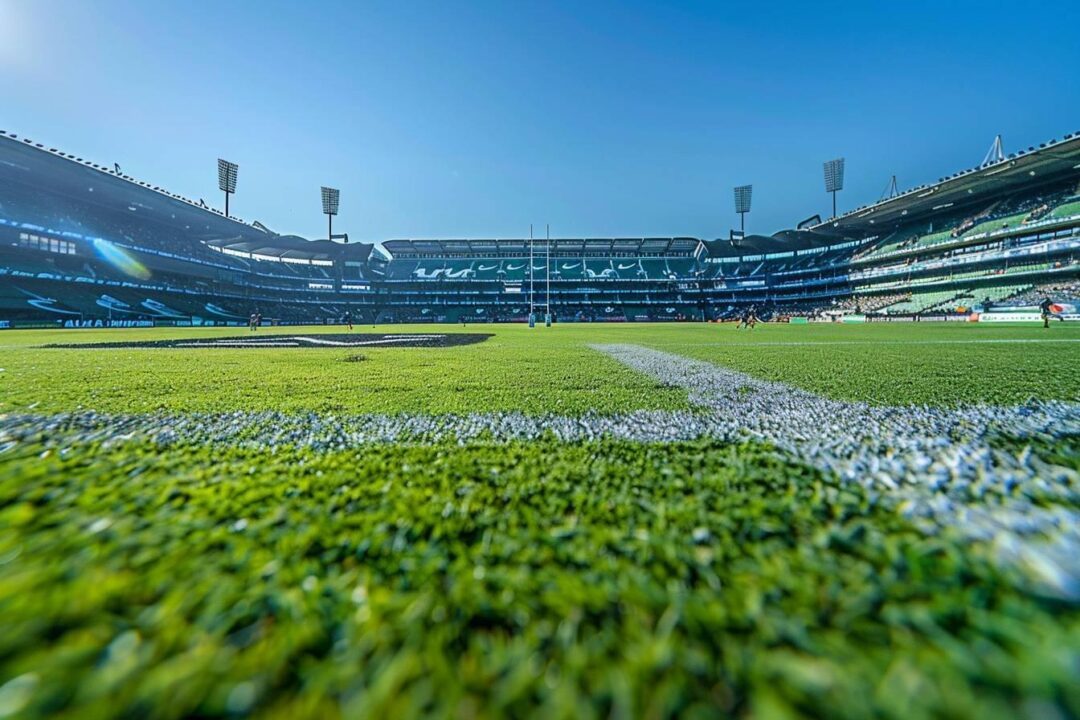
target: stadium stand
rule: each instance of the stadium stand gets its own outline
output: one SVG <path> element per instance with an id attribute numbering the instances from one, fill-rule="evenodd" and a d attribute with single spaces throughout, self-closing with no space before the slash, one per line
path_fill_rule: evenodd
<path id="1" fill-rule="evenodd" d="M 992 305 L 1002 305 L 1031 307 L 1036 306 L 1045 298 L 1049 297 L 1057 301 L 1076 305 L 1080 304 L 1080 281 L 1075 280 L 1070 282 L 1060 282 L 1046 283 L 1023 290 L 1014 294 L 998 298 Z"/>
<path id="2" fill-rule="evenodd" d="M 388 240 L 380 245 L 312 240 L 274 233 L 259 223 L 247 223 L 153 185 L 6 133 L 0 133 L 0 322 L 49 324 L 96 323 L 210 324 L 243 322 L 255 310 L 274 322 L 336 322 L 348 311 L 359 322 L 465 322 L 526 321 L 530 309 L 567 321 L 713 320 L 738 316 L 750 305 L 763 317 L 869 315 L 891 318 L 961 313 L 976 305 L 1032 302 L 1042 291 L 1075 298 L 1080 256 L 1080 135 L 967 171 L 829 220 L 778 233 L 717 240 L 690 238 L 561 238 L 531 243 L 521 238 L 495 239 Z"/>

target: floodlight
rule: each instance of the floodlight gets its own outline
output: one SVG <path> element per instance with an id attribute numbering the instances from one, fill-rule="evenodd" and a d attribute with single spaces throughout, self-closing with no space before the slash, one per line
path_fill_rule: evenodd
<path id="1" fill-rule="evenodd" d="M 238 171 L 238 165 L 223 159 L 218 159 L 218 169 L 219 189 L 224 192 L 229 193 L 235 193 Z"/>
<path id="2" fill-rule="evenodd" d="M 333 240 L 332 223 L 333 217 L 338 214 L 340 193 L 339 189 L 330 188 L 323 186 L 321 190 L 322 205 L 324 214 L 328 217 L 328 240 Z"/>
<path id="3" fill-rule="evenodd" d="M 752 185 L 746 185 L 742 186 L 738 186 L 734 188 L 735 209 L 740 216 L 740 222 L 743 233 L 745 233 L 745 214 L 749 212 L 751 208 Z"/>
<path id="4" fill-rule="evenodd" d="M 236 187 L 238 171 L 238 165 L 234 163 L 218 158 L 218 173 L 219 189 L 225 193 L 225 216 L 229 217 L 229 195 L 236 192 Z M 119 172 L 119 165 L 117 169 Z"/>
<path id="5" fill-rule="evenodd" d="M 734 190 L 736 213 L 742 213 L 750 212 L 751 207 L 752 185 L 738 186 Z"/>
<path id="6" fill-rule="evenodd" d="M 843 189 L 844 172 L 845 162 L 844 158 L 838 158 L 824 163 L 824 173 L 826 192 L 833 194 L 833 217 L 835 218 L 837 214 L 836 205 L 836 193 Z"/>
<path id="7" fill-rule="evenodd" d="M 321 188 L 322 205 L 324 214 L 333 216 L 338 214 L 340 191 L 337 189 L 325 187 Z"/>
<path id="8" fill-rule="evenodd" d="M 843 189 L 844 172 L 845 158 L 839 158 L 824 163 L 824 171 L 826 192 L 836 192 Z"/>

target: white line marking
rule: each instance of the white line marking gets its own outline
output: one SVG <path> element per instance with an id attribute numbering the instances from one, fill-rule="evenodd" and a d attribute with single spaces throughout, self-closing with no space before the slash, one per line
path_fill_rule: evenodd
<path id="1" fill-rule="evenodd" d="M 592 346 L 631 368 L 663 382 L 687 388 L 690 401 L 713 412 L 704 422 L 715 437 L 747 435 L 769 442 L 793 458 L 863 486 L 876 497 L 889 501 L 931 534 L 949 527 L 974 540 L 990 540 L 1002 560 L 1019 565 L 1046 591 L 1080 602 L 1080 474 L 1070 469 L 1048 465 L 1028 455 L 1017 457 L 990 447 L 995 436 L 1064 438 L 1080 436 L 1080 404 L 1060 402 L 1037 403 L 1017 408 L 978 406 L 949 410 L 924 407 L 875 408 L 866 404 L 826 399 L 782 383 L 761 380 L 702 361 L 634 345 Z"/>

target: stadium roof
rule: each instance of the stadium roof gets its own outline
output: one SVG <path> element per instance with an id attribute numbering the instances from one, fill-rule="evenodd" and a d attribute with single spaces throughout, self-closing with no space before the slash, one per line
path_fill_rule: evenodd
<path id="1" fill-rule="evenodd" d="M 728 239 L 720 239 L 704 242 L 710 257 L 729 257 L 795 251 L 836 244 L 841 240 L 835 236 L 804 230 L 798 231 L 788 230 L 779 232 L 772 236 L 756 235 L 748 235 L 742 238 Z"/>
<path id="2" fill-rule="evenodd" d="M 958 172 L 935 183 L 914 187 L 898 195 L 824 221 L 815 216 L 800 223 L 797 229 L 783 230 L 771 236 L 754 235 L 728 240 L 701 241 L 695 238 L 559 238 L 551 240 L 553 253 L 690 254 L 704 244 L 711 256 L 731 256 L 796 251 L 838 243 L 848 239 L 870 237 L 943 209 L 967 205 L 1018 189 L 1080 177 L 1080 131 L 1007 156 L 1003 159 Z M 302 259 L 369 258 L 373 245 L 363 243 L 343 245 L 325 240 L 310 241 L 296 236 L 278 236 L 260 223 L 248 224 L 234 218 L 226 218 L 220 211 L 121 173 L 119 167 L 112 169 L 0 130 L 0 157 L 13 179 L 119 211 L 137 211 L 148 220 L 188 226 L 194 236 L 215 246 L 273 257 Z M 528 239 L 405 239 L 385 241 L 382 245 L 390 255 L 528 252 Z M 535 246 L 541 248 L 546 241 L 537 238 Z"/>
<path id="3" fill-rule="evenodd" d="M 696 252 L 701 243 L 700 239 L 685 237 L 668 238 L 551 238 L 550 243 L 552 253 L 617 253 L 659 255 L 668 254 L 686 255 Z M 387 241 L 381 244 L 392 256 L 461 254 L 472 255 L 487 253 L 527 253 L 529 249 L 529 238 L 516 239 L 400 239 Z M 533 240 L 534 250 L 542 252 L 548 241 L 542 238 Z"/>
<path id="4" fill-rule="evenodd" d="M 153 193 L 190 206 L 194 210 L 202 211 L 219 216 L 221 220 L 237 224 L 245 228 L 253 228 L 236 217 L 225 217 L 221 211 L 211 207 L 201 200 L 195 201 L 156 185 L 137 179 L 122 172 L 118 164 L 111 168 L 54 148 L 46 148 L 44 144 L 1 130 L 0 132 L 0 153 L 15 153 L 34 166 L 20 168 L 33 171 L 42 170 L 50 175 L 50 181 L 62 182 L 67 173 L 83 171 L 83 175 L 75 175 L 83 180 L 88 177 L 117 181 L 132 191 L 140 190 Z M 43 166 L 36 163 L 48 163 Z"/>
<path id="5" fill-rule="evenodd" d="M 16 182 L 67 196 L 116 213 L 134 212 L 147 221 L 184 226 L 194 238 L 215 246 L 273 257 L 300 259 L 332 259 L 342 257 L 366 261 L 373 246 L 360 243 L 345 245 L 324 240 L 310 241 L 294 235 L 278 235 L 259 223 L 249 225 L 235 218 L 229 218 L 202 202 L 195 202 L 157 186 L 137 180 L 122 173 L 0 130 L 0 158 L 6 175 Z"/>
<path id="6" fill-rule="evenodd" d="M 247 238 L 210 240 L 206 244 L 234 251 L 278 258 L 328 260 L 342 259 L 366 262 L 372 251 L 373 245 L 365 243 L 342 244 L 325 240 L 310 240 L 294 235 L 277 235 L 264 238 L 251 239 Z"/>
<path id="7" fill-rule="evenodd" d="M 935 183 L 918 186 L 893 197 L 848 212 L 837 218 L 809 224 L 807 228 L 811 233 L 833 238 L 878 235 L 883 227 L 890 228 L 901 223 L 916 220 L 923 216 L 952 207 L 962 208 L 966 204 L 984 199 L 991 195 L 1004 195 L 1017 189 L 1080 177 L 1080 131 L 1007 156 L 1003 159 L 958 172 Z M 775 236 L 789 238 L 803 231 L 786 231 Z"/>

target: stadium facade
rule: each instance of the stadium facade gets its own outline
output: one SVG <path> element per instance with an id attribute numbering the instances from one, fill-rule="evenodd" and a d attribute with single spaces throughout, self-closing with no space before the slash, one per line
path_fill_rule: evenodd
<path id="1" fill-rule="evenodd" d="M 154 185 L 10 133 L 0 133 L 0 325 L 244 324 L 252 311 L 282 323 L 338 322 L 347 312 L 359 322 L 463 322 L 526 321 L 531 309 L 565 321 L 711 320 L 734 316 L 754 305 L 762 315 L 867 317 L 873 319 L 966 318 L 972 311 L 1003 311 L 1035 305 L 1044 294 L 1073 303 L 1080 274 L 1080 133 L 1001 158 L 824 221 L 814 217 L 772 236 L 733 236 L 719 240 L 688 238 L 390 240 L 381 245 L 314 240 L 275 233 L 260 223 L 247 223 Z"/>

